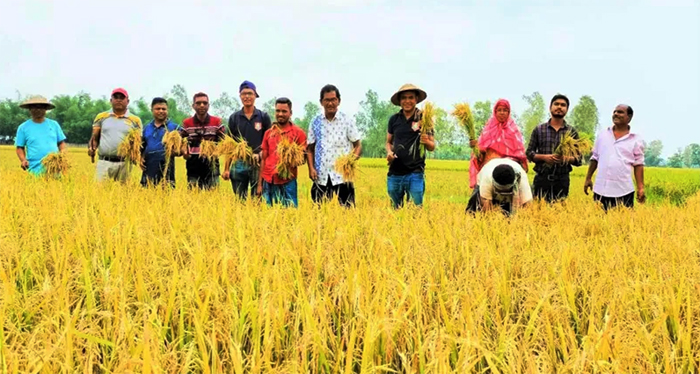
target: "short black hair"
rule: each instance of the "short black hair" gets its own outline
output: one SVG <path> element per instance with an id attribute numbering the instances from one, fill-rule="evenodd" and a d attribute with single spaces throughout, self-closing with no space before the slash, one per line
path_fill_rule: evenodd
<path id="1" fill-rule="evenodd" d="M 166 104 L 167 107 L 168 103 L 167 100 L 161 97 L 154 97 L 151 104 L 151 108 L 158 104 Z"/>
<path id="2" fill-rule="evenodd" d="M 193 99 L 193 103 L 197 101 L 195 100 L 199 97 L 207 97 L 205 98 L 209 99 L 208 95 L 206 93 L 202 92 L 197 92 L 199 93 L 194 94 Z"/>
<path id="3" fill-rule="evenodd" d="M 502 164 L 497 166 L 492 172 L 492 176 L 495 182 L 501 185 L 509 185 L 515 182 L 515 171 L 512 166 L 506 164 Z"/>
<path id="4" fill-rule="evenodd" d="M 285 97 L 281 97 L 276 99 L 275 104 L 285 104 L 289 106 L 290 112 L 292 108 L 292 103 L 290 99 Z"/>
<path id="5" fill-rule="evenodd" d="M 632 117 L 634 112 L 631 106 L 627 105 L 627 113 L 629 117 Z"/>
<path id="6" fill-rule="evenodd" d="M 565 95 L 561 94 L 558 94 L 554 95 L 550 102 L 550 108 L 555 101 L 560 99 L 565 101 L 567 105 L 567 109 L 570 105 L 570 102 L 568 98 Z"/>
<path id="7" fill-rule="evenodd" d="M 326 84 L 328 85 L 323 86 L 320 92 L 320 100 L 322 101 L 324 96 L 326 93 L 335 92 L 338 99 L 340 100 L 341 96 L 339 89 L 335 86 L 331 84 Z"/>

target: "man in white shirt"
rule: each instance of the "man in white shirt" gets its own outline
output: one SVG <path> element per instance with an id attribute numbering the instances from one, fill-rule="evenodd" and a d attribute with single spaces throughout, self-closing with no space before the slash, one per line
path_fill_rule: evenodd
<path id="1" fill-rule="evenodd" d="M 344 181 L 342 175 L 335 170 L 335 163 L 338 158 L 351 152 L 358 158 L 360 157 L 361 147 L 360 133 L 355 122 L 352 118 L 337 110 L 340 103 L 340 91 L 333 85 L 326 85 L 320 91 L 320 102 L 324 110 L 324 114 L 318 116 L 311 121 L 308 131 L 307 150 L 307 156 L 310 178 L 314 183 L 311 190 L 311 196 L 314 203 L 319 203 L 324 200 L 328 200 L 337 194 L 339 203 L 343 206 L 348 207 L 355 205 L 355 192 L 353 183 Z"/>
<path id="2" fill-rule="evenodd" d="M 516 209 L 526 207 L 533 199 L 531 188 L 528 182 L 527 175 L 525 171 L 520 164 L 508 158 L 494 158 L 484 165 L 477 176 L 477 184 L 469 201 L 467 207 L 467 212 L 488 211 L 498 208 L 500 208 L 504 214 L 511 215 Z"/>

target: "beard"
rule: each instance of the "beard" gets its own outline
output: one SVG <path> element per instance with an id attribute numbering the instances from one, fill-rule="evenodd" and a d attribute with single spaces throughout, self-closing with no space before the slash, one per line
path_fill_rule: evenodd
<path id="1" fill-rule="evenodd" d="M 552 117 L 558 119 L 562 119 L 566 116 L 562 114 L 558 114 L 558 113 L 556 114 L 552 114 Z"/>

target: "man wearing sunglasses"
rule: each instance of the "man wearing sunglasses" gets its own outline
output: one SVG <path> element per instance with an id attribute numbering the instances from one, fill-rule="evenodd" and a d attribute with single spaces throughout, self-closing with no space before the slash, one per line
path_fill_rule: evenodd
<path id="1" fill-rule="evenodd" d="M 92 129 L 92 135 L 88 147 L 88 154 L 94 164 L 97 150 L 98 158 L 96 169 L 96 179 L 100 181 L 108 179 L 119 181 L 123 183 L 127 181 L 131 170 L 131 165 L 118 155 L 117 151 L 120 144 L 130 131 L 135 128 L 142 129 L 142 119 L 128 112 L 129 97 L 127 91 L 122 88 L 117 88 L 112 91 L 110 101 L 113 110 L 100 113 L 95 118 Z"/>
<path id="2" fill-rule="evenodd" d="M 166 162 L 165 148 L 163 142 L 163 138 L 167 132 L 175 131 L 179 131 L 180 127 L 175 123 L 169 120 L 168 115 L 168 101 L 161 97 L 157 97 L 152 100 L 151 108 L 154 119 L 144 126 L 142 137 L 142 145 L 141 152 L 142 156 L 141 165 L 142 173 L 141 184 L 144 187 L 158 185 L 165 178 L 170 187 L 175 187 L 175 156 L 179 155 L 180 148 L 178 148 L 178 154 L 172 155 Z"/>
<path id="3" fill-rule="evenodd" d="M 500 209 L 505 215 L 510 216 L 516 209 L 525 207 L 531 202 L 533 198 L 531 190 L 525 170 L 516 162 L 508 158 L 495 158 L 491 160 L 482 168 L 477 176 L 477 184 L 469 201 L 467 207 L 467 212 L 488 211 L 501 208 Z"/>
<path id="4" fill-rule="evenodd" d="M 29 110 L 31 118 L 20 125 L 17 130 L 15 143 L 17 155 L 20 161 L 20 165 L 23 170 L 27 170 L 34 175 L 40 175 L 46 172 L 41 160 L 50 153 L 66 151 L 66 138 L 60 126 L 56 121 L 46 118 L 46 111 L 56 108 L 47 99 L 41 96 L 35 96 L 30 98 L 21 104 L 20 108 Z"/>
<path id="5" fill-rule="evenodd" d="M 221 118 L 209 115 L 209 99 L 207 94 L 200 92 L 193 96 L 193 108 L 195 111 L 195 115 L 184 120 L 180 133 L 182 137 L 187 139 L 187 143 L 183 145 L 182 154 L 186 161 L 187 176 L 189 188 L 197 187 L 200 189 L 209 190 L 218 186 L 220 172 L 218 157 L 211 162 L 204 158 L 200 157 L 200 147 L 203 140 L 212 141 L 217 143 L 223 139 L 226 133 L 225 127 L 223 126 Z"/>

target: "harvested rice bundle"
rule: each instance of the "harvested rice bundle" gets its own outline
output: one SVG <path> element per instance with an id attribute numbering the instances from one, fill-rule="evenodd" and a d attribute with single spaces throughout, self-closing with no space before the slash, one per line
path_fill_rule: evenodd
<path id="1" fill-rule="evenodd" d="M 217 146 L 214 141 L 206 140 L 202 140 L 200 144 L 200 151 L 199 156 L 204 159 L 211 163 L 218 157 L 217 150 Z"/>
<path id="2" fill-rule="evenodd" d="M 426 102 L 422 111 L 421 112 L 421 118 L 420 122 L 421 130 L 421 135 L 427 134 L 433 132 L 435 127 L 435 114 L 434 105 L 430 102 Z M 420 142 L 420 138 L 418 138 L 414 144 L 410 147 L 409 152 L 413 154 L 416 150 L 416 145 L 419 146 L 421 158 L 425 155 L 426 149 L 425 145 Z"/>
<path id="3" fill-rule="evenodd" d="M 349 183 L 354 182 L 359 168 L 359 164 L 357 156 L 353 153 L 349 153 L 338 158 L 335 163 L 335 170 L 342 175 L 344 182 Z"/>
<path id="4" fill-rule="evenodd" d="M 218 145 L 217 150 L 219 157 L 223 157 L 227 163 L 230 159 L 234 162 L 239 161 L 249 164 L 251 164 L 253 160 L 253 153 L 252 148 L 249 147 L 245 139 L 238 140 L 226 134 L 224 138 Z"/>
<path id="5" fill-rule="evenodd" d="M 454 109 L 452 115 L 456 117 L 461 126 L 464 127 L 470 140 L 477 140 L 474 118 L 471 111 L 469 104 L 465 102 L 466 103 L 461 103 L 455 104 Z M 479 152 L 477 147 L 472 147 L 473 154 L 478 154 Z"/>
<path id="6" fill-rule="evenodd" d="M 141 161 L 142 132 L 140 128 L 136 127 L 130 130 L 126 136 L 119 145 L 117 150 L 117 154 L 119 157 L 123 157 L 126 161 L 135 165 L 139 165 Z"/>
<path id="7" fill-rule="evenodd" d="M 304 164 L 306 160 L 305 150 L 303 145 L 297 143 L 284 136 L 282 136 L 277 146 L 278 163 L 276 169 L 279 176 L 283 179 L 289 179 L 292 175 L 292 169 Z"/>
<path id="8" fill-rule="evenodd" d="M 41 160 L 42 164 L 46 170 L 46 177 L 54 177 L 60 175 L 66 175 L 70 167 L 70 165 L 67 154 L 62 152 L 53 152 L 55 153 L 50 153 Z"/>
<path id="9" fill-rule="evenodd" d="M 575 139 L 570 131 L 567 131 L 562 138 L 559 144 L 555 149 L 554 154 L 565 158 L 573 157 L 571 158 L 580 158 L 591 153 L 593 142 L 586 134 L 579 135 L 579 139 Z"/>
<path id="10" fill-rule="evenodd" d="M 163 136 L 162 143 L 165 149 L 166 160 L 168 160 L 174 155 L 179 155 L 183 141 L 182 137 L 178 131 L 169 131 Z"/>

